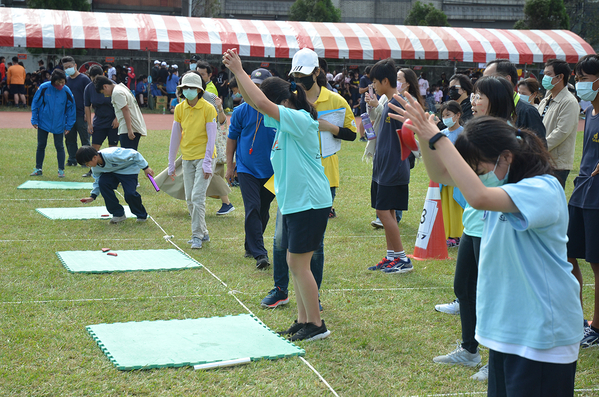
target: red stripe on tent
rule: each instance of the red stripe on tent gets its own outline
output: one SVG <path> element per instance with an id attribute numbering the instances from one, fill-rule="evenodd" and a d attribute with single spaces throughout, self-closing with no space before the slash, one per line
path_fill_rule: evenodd
<path id="1" fill-rule="evenodd" d="M 486 52 L 481 42 L 471 34 L 467 30 L 463 28 L 455 28 L 456 32 L 462 36 L 466 40 L 470 46 L 473 52 L 473 58 L 472 62 L 481 63 L 486 63 Z M 459 60 L 463 60 L 463 57 L 459 59 Z"/>
<path id="2" fill-rule="evenodd" d="M 325 50 L 325 58 L 334 58 L 339 59 L 340 57 L 339 50 L 335 38 L 328 28 L 322 23 L 310 23 L 316 31 L 318 35 L 319 35 Z"/>
<path id="3" fill-rule="evenodd" d="M 169 52 L 181 53 L 185 52 L 185 43 L 183 38 L 183 34 L 180 26 L 176 18 L 172 16 L 162 16 L 162 20 L 163 20 L 168 33 L 169 47 Z"/>
<path id="4" fill-rule="evenodd" d="M 230 20 L 222 19 L 217 22 L 221 25 L 223 29 L 220 34 L 223 45 L 223 52 L 229 49 L 234 49 L 239 53 L 240 48 L 240 44 L 232 24 L 238 22 L 235 20 Z"/>
<path id="5" fill-rule="evenodd" d="M 299 49 L 307 48 L 314 49 L 315 47 L 311 40 L 311 39 L 307 32 L 304 28 L 302 24 L 298 22 L 287 22 L 292 28 L 295 31 Z M 292 58 L 292 56 L 289 57 Z"/>
<path id="6" fill-rule="evenodd" d="M 99 34 L 98 22 L 93 13 L 89 13 L 89 17 L 86 18 L 86 14 L 81 16 L 83 24 L 85 27 L 85 48 L 101 48 L 100 33 Z"/>
<path id="7" fill-rule="evenodd" d="M 364 59 L 363 51 L 362 46 L 358 37 L 352 28 L 345 23 L 339 23 L 333 25 L 341 32 L 342 36 L 345 40 L 348 50 L 348 59 Z"/>
<path id="8" fill-rule="evenodd" d="M 129 44 L 125 25 L 122 19 L 120 14 L 106 14 L 109 24 L 111 30 L 112 40 L 112 48 L 116 50 L 117 49 L 122 49 L 126 50 L 129 49 Z"/>
<path id="9" fill-rule="evenodd" d="M 430 59 L 439 60 L 439 52 L 435 44 L 433 39 L 424 31 L 420 27 L 416 26 L 408 26 L 408 27 L 420 41 L 420 42 L 424 49 L 424 59 Z"/>
<path id="10" fill-rule="evenodd" d="M 265 46 L 260 33 L 255 25 L 249 20 L 239 20 L 237 21 L 245 33 L 250 46 L 250 56 L 255 57 L 265 57 Z"/>
<path id="11" fill-rule="evenodd" d="M 26 16 L 24 21 L 25 23 L 26 35 L 26 39 L 27 47 L 43 47 L 43 35 L 42 24 L 40 16 L 37 12 L 25 12 Z M 12 28 L 11 31 L 12 34 Z"/>
<path id="12" fill-rule="evenodd" d="M 364 32 L 368 38 L 371 44 L 373 51 L 373 60 L 377 61 L 378 60 L 389 58 L 391 55 L 391 51 L 388 43 L 386 39 L 378 30 L 373 27 L 373 25 L 361 23 L 362 24 L 357 24 Z"/>
<path id="13" fill-rule="evenodd" d="M 275 46 L 275 58 L 290 58 L 289 53 L 289 49 L 286 37 L 282 30 L 276 22 L 272 21 L 263 21 L 267 29 L 270 34 L 272 39 Z"/>
<path id="14" fill-rule="evenodd" d="M 546 42 L 544 38 L 530 30 L 527 31 L 522 29 L 522 33 L 530 37 L 532 41 L 536 44 L 540 51 L 543 55 L 543 63 L 548 59 L 556 58 L 556 54 L 553 50 L 550 44 Z M 544 31 L 545 34 L 548 31 Z"/>
<path id="15" fill-rule="evenodd" d="M 196 44 L 196 48 L 195 52 L 202 54 L 211 54 L 211 46 L 210 37 L 206 27 L 201 18 L 187 18 L 193 32 Z"/>
<path id="16" fill-rule="evenodd" d="M 566 62 L 571 63 L 577 63 L 579 59 L 577 52 L 574 48 L 571 43 L 555 32 L 551 31 L 545 31 L 543 32 L 552 38 L 552 39 L 556 41 L 566 56 Z M 545 60 L 549 58 L 543 59 Z"/>
<path id="17" fill-rule="evenodd" d="M 396 40 L 402 52 L 402 59 L 415 59 L 415 50 L 411 42 L 404 32 L 400 30 L 397 26 L 393 25 L 384 25 L 391 33 Z"/>
<path id="18" fill-rule="evenodd" d="M 460 45 L 456 39 L 450 34 L 442 28 L 432 28 L 435 33 L 439 36 L 445 45 L 447 49 L 447 60 L 458 60 L 462 61 L 464 58 L 464 54 L 462 49 Z"/>

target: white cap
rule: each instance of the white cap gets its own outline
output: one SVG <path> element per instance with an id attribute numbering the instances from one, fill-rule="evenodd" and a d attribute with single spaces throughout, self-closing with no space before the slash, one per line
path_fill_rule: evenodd
<path id="1" fill-rule="evenodd" d="M 312 50 L 308 48 L 304 48 L 295 53 L 292 62 L 292 67 L 289 76 L 293 73 L 300 73 L 306 75 L 311 74 L 314 69 L 319 67 L 319 63 L 317 54 Z"/>
<path id="2" fill-rule="evenodd" d="M 178 69 L 178 65 L 177 64 L 173 64 L 172 67 L 174 69 Z"/>
<path id="3" fill-rule="evenodd" d="M 167 64 L 167 63 L 163 61 L 161 64 L 161 66 L 166 66 Z"/>
<path id="4" fill-rule="evenodd" d="M 155 64 L 160 64 L 160 61 L 159 60 L 155 60 L 154 63 Z"/>

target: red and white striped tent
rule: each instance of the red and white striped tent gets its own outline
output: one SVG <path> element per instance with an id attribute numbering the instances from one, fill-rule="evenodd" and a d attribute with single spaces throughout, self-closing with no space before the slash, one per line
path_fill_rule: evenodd
<path id="1" fill-rule="evenodd" d="M 461 62 L 486 62 L 498 58 L 506 58 L 517 64 L 542 63 L 551 58 L 563 59 L 574 64 L 583 56 L 594 52 L 591 46 L 574 33 L 566 30 L 514 30 L 408 26 L 352 23 L 326 23 L 197 18 L 142 14 L 85 12 L 12 8 L 0 8 L 0 46 L 15 47 L 117 49 L 175 53 L 222 54 L 226 49 L 236 48 L 242 56 L 266 58 L 292 58 L 296 51 L 305 47 L 313 48 L 319 56 L 331 59 L 366 60 L 377 60 L 389 57 L 396 59 L 454 60 Z"/>

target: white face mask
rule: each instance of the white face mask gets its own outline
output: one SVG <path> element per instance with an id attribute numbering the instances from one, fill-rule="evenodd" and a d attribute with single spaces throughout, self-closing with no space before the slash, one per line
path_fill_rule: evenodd
<path id="1" fill-rule="evenodd" d="M 187 99 L 191 101 L 195 99 L 198 95 L 198 93 L 197 89 L 193 88 L 189 89 L 183 89 L 182 92 L 183 96 Z"/>
<path id="2" fill-rule="evenodd" d="M 498 157 L 495 166 L 493 170 L 485 174 L 479 176 L 479 177 L 483 184 L 487 187 L 495 187 L 502 186 L 507 180 L 509 173 L 510 165 L 508 165 L 508 170 L 503 180 L 499 180 L 495 173 L 497 167 L 499 162 L 500 157 Z"/>
<path id="3" fill-rule="evenodd" d="M 599 90 L 593 90 L 592 87 L 593 85 L 599 78 L 592 82 L 580 82 L 576 83 L 576 91 L 581 100 L 588 101 L 594 101 L 599 91 Z"/>
<path id="4" fill-rule="evenodd" d="M 452 117 L 448 117 L 450 118 L 443 118 L 442 120 L 444 125 L 449 128 L 453 127 L 455 124 L 455 122 Z"/>

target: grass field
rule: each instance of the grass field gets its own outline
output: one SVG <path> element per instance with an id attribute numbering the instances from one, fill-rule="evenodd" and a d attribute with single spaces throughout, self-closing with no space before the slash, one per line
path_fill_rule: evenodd
<path id="1" fill-rule="evenodd" d="M 122 372 L 114 368 L 85 330 L 86 325 L 130 321 L 196 318 L 246 313 L 231 292 L 274 331 L 287 327 L 296 316 L 293 292 L 289 306 L 270 310 L 260 309 L 260 301 L 272 287 L 272 270 L 256 271 L 253 260 L 244 259 L 243 207 L 239 188 L 234 188 L 230 197 L 237 210 L 227 216 L 215 216 L 220 200 L 207 200 L 207 222 L 212 241 L 198 251 L 189 250 L 190 221 L 184 202 L 154 191 L 148 180 L 140 178 L 143 203 L 164 232 L 153 222 L 137 225 L 132 219 L 116 227 L 105 221 L 49 221 L 34 210 L 40 207 L 76 207 L 88 191 L 19 190 L 15 188 L 27 180 L 35 164 L 36 135 L 33 129 L 0 129 L 3 150 L 0 154 L 1 255 L 0 278 L 0 396 L 316 396 L 333 394 L 300 358 L 256 362 L 243 366 L 204 372 L 185 368 Z M 369 226 L 375 212 L 369 207 L 370 166 L 362 161 L 363 142 L 344 142 L 340 157 L 342 182 L 334 204 L 339 217 L 329 222 L 325 242 L 325 275 L 321 292 L 325 320 L 332 333 L 327 340 L 298 344 L 307 351 L 305 358 L 340 396 L 408 396 L 484 394 L 487 384 L 468 379 L 477 369 L 434 365 L 432 357 L 452 351 L 460 334 L 459 317 L 434 312 L 434 304 L 452 301 L 455 260 L 415 262 L 415 271 L 402 275 L 388 275 L 366 271 L 366 267 L 378 262 L 385 252 L 384 232 Z M 163 234 L 174 235 L 174 242 L 208 269 L 157 272 L 137 272 L 92 275 L 68 273 L 56 256 L 55 251 L 99 249 L 106 246 L 116 249 L 172 249 Z M 428 182 L 422 163 L 413 170 L 410 188 L 410 210 L 406 212 L 400 226 L 406 252 L 412 252 Z M 577 395 L 599 396 L 599 348 L 580 353 L 576 383 Z M 167 166 L 169 131 L 150 131 L 139 148 L 157 173 Z M 594 289 L 589 265 L 582 263 L 586 318 L 591 314 Z M 57 180 L 55 150 L 49 141 L 42 180 Z M 84 181 L 82 168 L 67 167 L 65 181 Z M 275 204 L 265 237 L 267 247 L 271 252 Z M 580 132 L 575 163 L 579 165 L 583 139 Z M 571 174 L 566 194 L 571 194 Z M 206 271 L 210 269 L 226 286 Z M 450 256 L 455 257 L 458 249 L 450 249 Z M 482 349 L 484 363 L 489 351 Z"/>

